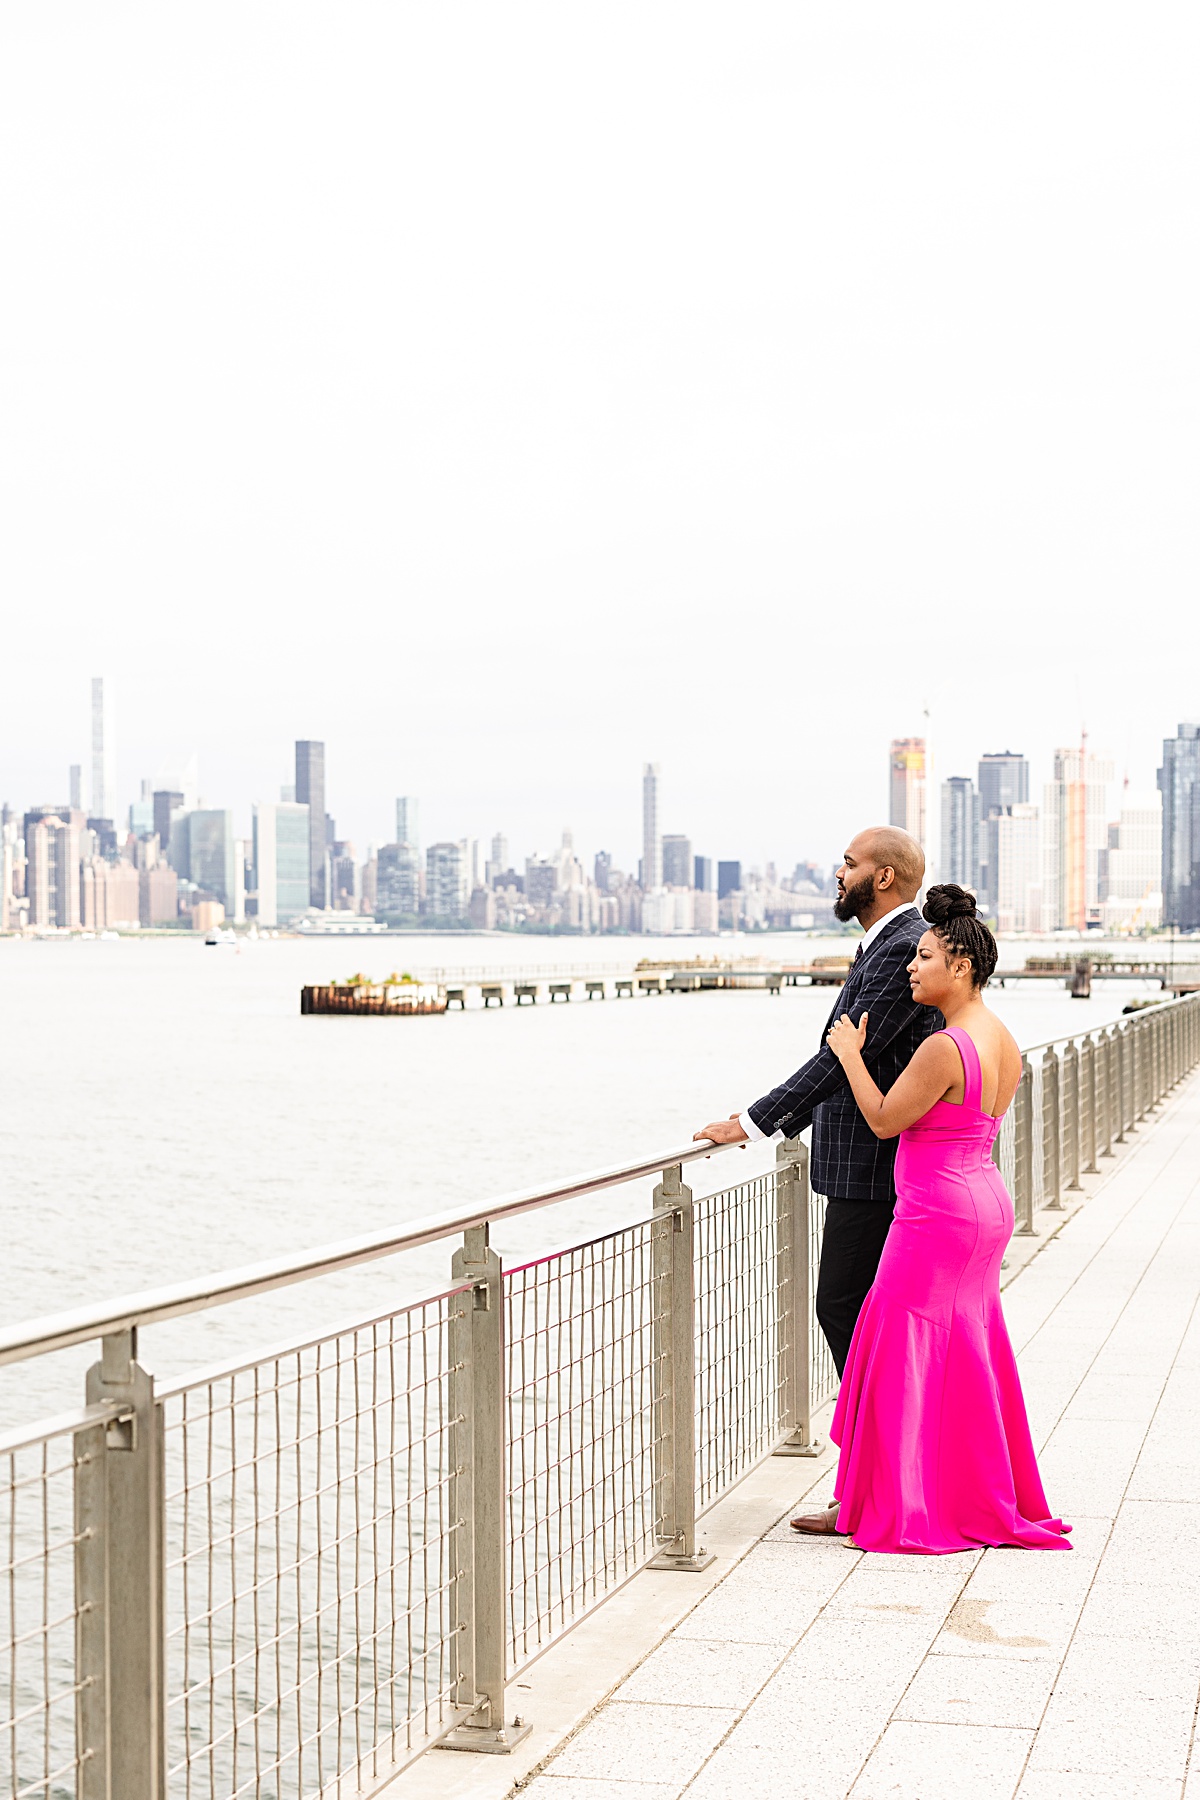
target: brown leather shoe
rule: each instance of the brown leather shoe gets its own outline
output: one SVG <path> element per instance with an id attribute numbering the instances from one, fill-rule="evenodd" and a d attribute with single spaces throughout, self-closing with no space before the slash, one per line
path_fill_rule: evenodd
<path id="1" fill-rule="evenodd" d="M 834 1501 L 825 1509 L 818 1513 L 797 1516 L 790 1521 L 791 1528 L 798 1533 L 813 1535 L 836 1535 L 840 1502 Z"/>

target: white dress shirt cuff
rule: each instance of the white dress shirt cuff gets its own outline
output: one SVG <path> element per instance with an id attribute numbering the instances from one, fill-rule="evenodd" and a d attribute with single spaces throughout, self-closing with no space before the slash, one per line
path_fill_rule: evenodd
<path id="1" fill-rule="evenodd" d="M 739 1115 L 739 1122 L 749 1141 L 762 1141 L 766 1135 L 753 1121 L 748 1110 Z M 771 1135 L 773 1139 L 781 1136 L 781 1132 L 777 1131 Z"/>

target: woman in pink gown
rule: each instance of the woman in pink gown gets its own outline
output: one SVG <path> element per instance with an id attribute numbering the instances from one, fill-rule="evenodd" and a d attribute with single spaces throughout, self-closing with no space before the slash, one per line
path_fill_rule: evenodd
<path id="1" fill-rule="evenodd" d="M 835 1492 L 838 1511 L 826 1528 L 849 1534 L 860 1549 L 892 1553 L 937 1554 L 1001 1545 L 1064 1549 L 1070 1527 L 1050 1515 L 1036 1464 L 1020 1382 L 1000 1303 L 998 1271 L 1014 1225 L 1013 1205 L 990 1151 L 1020 1078 L 1021 1056 L 1011 1036 L 983 1003 L 982 991 L 997 961 L 995 941 L 965 890 L 948 885 L 930 889 L 923 916 L 930 922 L 908 969 L 915 999 L 942 1011 L 948 1028 L 926 1040 L 888 1094 L 881 1094 L 861 1058 L 870 1022 L 840 1017 L 828 1036 L 864 1116 L 880 1138 L 900 1137 L 896 1166 L 897 1206 L 875 1282 L 859 1315 L 830 1432 L 840 1451 Z"/>

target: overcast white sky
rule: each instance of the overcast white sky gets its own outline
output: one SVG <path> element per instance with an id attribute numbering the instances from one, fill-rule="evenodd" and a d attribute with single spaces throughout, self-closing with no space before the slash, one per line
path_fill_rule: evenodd
<path id="1" fill-rule="evenodd" d="M 64 796 L 68 762 L 85 759 L 89 676 L 117 681 L 122 792 L 195 751 L 210 805 L 275 797 L 298 734 L 327 740 L 330 810 L 357 842 L 390 837 L 394 794 L 420 795 L 425 839 L 506 830 L 515 854 L 551 847 L 563 825 L 627 865 L 637 857 L 642 760 L 662 761 L 665 823 L 715 855 L 831 858 L 854 827 L 884 813 L 887 739 L 930 723 L 939 775 L 970 770 L 981 749 L 1026 749 L 1040 779 L 1052 746 L 1088 731 L 1138 787 L 1152 785 L 1161 735 L 1200 711 L 1197 509 L 1200 11 L 1193 5 L 619 3 L 67 5 L 41 0 L 0 14 L 0 499 L 4 605 L 0 793 L 15 804 Z"/>

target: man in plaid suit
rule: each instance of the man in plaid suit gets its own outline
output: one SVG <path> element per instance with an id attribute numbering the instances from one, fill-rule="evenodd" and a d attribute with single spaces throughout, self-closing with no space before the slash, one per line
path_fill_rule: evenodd
<path id="1" fill-rule="evenodd" d="M 865 929 L 849 974 L 824 1029 L 820 1049 L 791 1076 L 740 1114 L 704 1127 L 696 1136 L 728 1144 L 796 1134 L 812 1125 L 811 1176 L 813 1189 L 828 1199 L 816 1298 L 817 1316 L 841 1376 L 858 1315 L 876 1273 L 895 1207 L 894 1170 L 897 1140 L 879 1140 L 860 1114 L 841 1065 L 824 1041 L 837 1016 L 870 1014 L 863 1058 L 883 1092 L 888 1091 L 924 1039 L 945 1024 L 939 1012 L 912 1000 L 907 969 L 926 925 L 914 902 L 924 877 L 924 855 L 917 841 L 901 830 L 879 827 L 860 833 L 849 846 L 837 874 L 836 916 L 844 921 L 857 917 Z"/>

